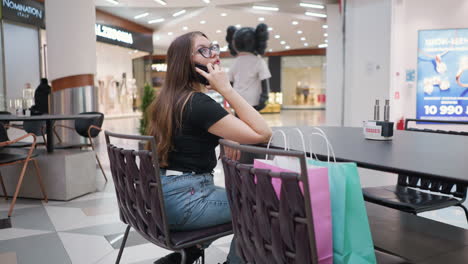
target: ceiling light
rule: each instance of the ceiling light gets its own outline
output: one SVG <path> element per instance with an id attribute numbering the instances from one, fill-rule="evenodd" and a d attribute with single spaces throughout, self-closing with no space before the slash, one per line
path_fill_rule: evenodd
<path id="1" fill-rule="evenodd" d="M 222 32 L 221 30 L 216 30 L 216 34 L 217 32 L 218 34 Z"/>
<path id="2" fill-rule="evenodd" d="M 300 23 L 297 21 L 292 21 L 292 25 L 298 25 Z"/>
<path id="3" fill-rule="evenodd" d="M 328 27 L 328 25 L 324 24 L 326 25 L 322 25 L 323 30 L 324 29 L 327 29 Z"/>
<path id="4" fill-rule="evenodd" d="M 259 16 L 258 21 L 264 21 L 266 19 L 264 17 L 260 17 Z"/>
<path id="5" fill-rule="evenodd" d="M 106 0 L 109 2 L 115 5 L 118 5 L 120 3 L 116 0 Z"/>
<path id="6" fill-rule="evenodd" d="M 208 4 L 210 3 L 210 0 L 204 0 L 202 1 Z"/>
<path id="7" fill-rule="evenodd" d="M 268 31 L 272 31 L 274 29 L 272 27 L 268 27 Z"/>
<path id="8" fill-rule="evenodd" d="M 227 15 L 228 14 L 224 13 L 219 14 L 224 17 L 227 16 Z"/>
<path id="9" fill-rule="evenodd" d="M 185 26 L 182 28 L 184 31 L 188 30 L 188 28 L 189 27 Z"/>
<path id="10" fill-rule="evenodd" d="M 324 5 L 319 4 L 305 3 L 304 2 L 300 3 L 300 6 L 303 7 L 311 8 L 320 9 L 324 9 Z"/>
<path id="11" fill-rule="evenodd" d="M 241 28 L 241 26 L 242 25 L 238 24 L 234 26 L 237 28 Z"/>
<path id="12" fill-rule="evenodd" d="M 134 16 L 134 19 L 139 19 L 145 17 L 149 15 L 149 13 L 142 13 L 142 14 Z"/>
<path id="13" fill-rule="evenodd" d="M 308 43 L 304 43 L 304 46 L 308 47 L 310 45 Z"/>
<path id="14" fill-rule="evenodd" d="M 302 34 L 304 32 L 300 30 L 299 31 L 298 29 L 297 34 Z"/>
<path id="15" fill-rule="evenodd" d="M 277 39 L 281 38 L 280 37 L 280 35 L 275 35 L 274 37 Z"/>
<path id="16" fill-rule="evenodd" d="M 310 16 L 322 18 L 326 18 L 327 16 L 326 14 L 318 13 L 309 12 L 305 12 L 305 15 Z"/>
<path id="17" fill-rule="evenodd" d="M 153 0 L 156 2 L 164 6 L 168 5 L 167 4 L 164 0 Z"/>
<path id="18" fill-rule="evenodd" d="M 216 40 L 211 43 L 213 44 L 218 44 L 218 40 L 217 42 Z"/>
<path id="19" fill-rule="evenodd" d="M 285 41 L 281 41 L 280 43 L 281 45 L 285 45 L 287 43 Z"/>
<path id="20" fill-rule="evenodd" d="M 171 36 L 173 35 L 173 32 L 168 32 L 168 35 Z"/>
<path id="21" fill-rule="evenodd" d="M 326 40 L 323 42 L 328 43 L 328 39 L 324 39 Z"/>
<path id="22" fill-rule="evenodd" d="M 260 10 L 273 11 L 279 11 L 279 8 L 278 7 L 262 6 L 255 5 L 251 7 L 254 9 Z"/>
<path id="23" fill-rule="evenodd" d="M 274 50 L 270 48 L 269 51 L 270 52 L 272 52 Z"/>
<path id="24" fill-rule="evenodd" d="M 222 47 L 221 46 L 220 51 L 225 52 L 227 51 L 228 47 L 227 45 Z"/>
<path id="25" fill-rule="evenodd" d="M 290 49 L 290 46 L 285 46 L 286 49 Z"/>
<path id="26" fill-rule="evenodd" d="M 179 11 L 173 14 L 173 17 L 176 17 L 185 13 L 186 13 L 186 10 L 183 10 Z"/>
<path id="27" fill-rule="evenodd" d="M 204 20 L 200 21 L 200 24 L 206 24 L 206 22 L 207 21 Z"/>
<path id="28" fill-rule="evenodd" d="M 324 33 L 323 37 L 324 35 L 324 37 L 328 37 L 328 33 Z"/>
<path id="29" fill-rule="evenodd" d="M 328 47 L 328 44 L 321 44 L 317 46 L 320 48 L 324 48 Z"/>
<path id="30" fill-rule="evenodd" d="M 305 37 L 300 37 L 302 38 L 299 40 L 304 41 L 307 39 Z"/>
<path id="31" fill-rule="evenodd" d="M 163 18 L 158 18 L 160 19 L 156 19 L 148 21 L 148 24 L 151 24 L 163 22 L 165 19 Z"/>

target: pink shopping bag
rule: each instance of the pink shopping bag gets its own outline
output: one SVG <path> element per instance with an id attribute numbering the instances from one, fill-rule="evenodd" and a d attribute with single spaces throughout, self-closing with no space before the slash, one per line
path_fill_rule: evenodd
<path id="1" fill-rule="evenodd" d="M 332 223 L 330 197 L 328 175 L 328 168 L 309 165 L 307 169 L 310 195 L 310 200 L 311 200 L 314 224 L 318 257 L 320 264 L 333 264 L 333 256 Z M 264 169 L 268 169 L 274 172 L 300 172 L 299 164 L 298 160 L 285 157 L 277 157 L 273 160 L 254 159 L 254 168 Z M 281 179 L 277 178 L 272 178 L 272 184 L 279 199 L 280 197 L 281 183 Z M 303 189 L 302 184 L 300 186 L 302 191 Z"/>

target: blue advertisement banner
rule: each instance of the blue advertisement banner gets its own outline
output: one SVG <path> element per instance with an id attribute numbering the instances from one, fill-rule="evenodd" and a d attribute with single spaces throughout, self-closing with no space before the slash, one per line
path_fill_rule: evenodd
<path id="1" fill-rule="evenodd" d="M 437 120 L 468 121 L 468 29 L 446 29 L 442 30 L 419 30 L 418 49 L 417 96 L 417 119 Z"/>

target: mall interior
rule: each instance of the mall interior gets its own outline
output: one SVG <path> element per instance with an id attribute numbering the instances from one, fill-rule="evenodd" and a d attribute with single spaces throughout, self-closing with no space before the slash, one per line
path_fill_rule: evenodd
<path id="1" fill-rule="evenodd" d="M 468 1 L 452 0 L 5 0 L 1 1 L 0 14 L 0 264 L 50 264 L 253 263 L 342 264 L 403 263 L 468 263 L 468 115 Z M 181 99 L 166 91 L 179 82 L 171 70 L 182 68 L 208 78 L 208 90 L 199 77 L 187 83 L 192 92 L 185 102 L 195 102 L 195 98 L 205 98 L 203 104 L 185 106 L 182 120 L 177 115 Z M 207 37 L 192 37 L 188 64 L 170 59 L 184 57 L 184 50 L 168 52 L 179 36 L 199 30 Z M 215 65 L 202 74 L 195 70 L 195 63 L 216 59 Z M 196 113 L 203 113 L 201 125 L 189 122 Z M 209 171 L 197 170 L 207 159 L 213 163 Z M 243 140 L 242 134 L 255 133 L 261 140 Z M 176 121 L 183 122 L 182 130 L 175 129 Z M 160 152 L 166 138 L 169 150 Z M 248 103 L 252 93 L 258 104 Z M 170 121 L 167 127 L 154 120 Z M 229 220 L 220 222 L 225 213 Z"/>

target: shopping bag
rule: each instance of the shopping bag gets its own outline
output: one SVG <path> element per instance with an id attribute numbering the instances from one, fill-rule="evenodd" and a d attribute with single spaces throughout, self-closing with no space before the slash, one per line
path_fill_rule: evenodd
<path id="1" fill-rule="evenodd" d="M 327 168 L 313 165 L 308 165 L 307 172 L 308 177 L 310 198 L 312 207 L 315 234 L 317 251 L 319 262 L 321 264 L 333 264 L 332 222 L 331 209 Z M 300 166 L 298 158 L 293 158 L 281 156 L 276 156 L 273 160 L 263 159 L 254 159 L 254 168 L 264 169 L 268 169 L 274 172 L 293 172 L 300 173 Z M 281 185 L 281 179 L 277 178 L 272 178 L 272 184 L 279 199 L 281 199 L 280 195 Z M 303 190 L 302 181 L 300 184 L 301 190 Z"/>
<path id="2" fill-rule="evenodd" d="M 328 172 L 331 200 L 331 206 L 333 229 L 333 258 L 335 264 L 375 264 L 376 260 L 373 242 L 369 225 L 368 218 L 364 201 L 358 171 L 356 163 L 343 163 L 320 161 L 312 159 L 307 159 L 307 164 L 324 167 L 328 168 Z M 326 139 L 329 150 L 334 157 L 333 149 L 322 130 L 322 136 Z"/>

